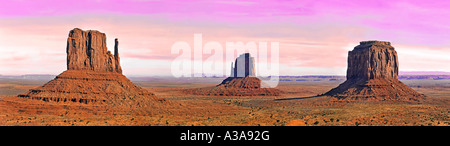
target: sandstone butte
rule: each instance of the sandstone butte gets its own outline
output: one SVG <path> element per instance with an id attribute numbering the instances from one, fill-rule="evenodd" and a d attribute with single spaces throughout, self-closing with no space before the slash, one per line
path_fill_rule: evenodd
<path id="1" fill-rule="evenodd" d="M 348 54 L 348 66 L 347 70 L 346 81 L 333 89 L 324 94 L 341 99 L 365 99 L 383 101 L 418 101 L 424 99 L 425 95 L 418 93 L 398 80 L 399 65 L 397 53 L 393 47 L 392 47 L 390 42 L 378 41 L 363 41 L 351 51 Z"/>
<path id="2" fill-rule="evenodd" d="M 220 83 L 220 84 L 214 87 L 190 89 L 184 90 L 185 93 L 197 95 L 222 96 L 278 96 L 282 92 L 277 89 L 271 88 L 263 88 L 264 84 L 259 78 L 255 77 L 255 65 L 253 57 L 249 53 L 245 53 L 236 58 L 234 66 L 231 66 L 231 75 Z"/>
<path id="3" fill-rule="evenodd" d="M 28 99 L 47 101 L 47 102 L 66 103 L 99 104 L 114 106 L 137 107 L 137 108 L 162 106 L 166 104 L 170 104 L 170 102 L 157 97 L 152 93 L 134 84 L 122 74 L 118 50 L 118 39 L 115 39 L 114 56 L 107 50 L 106 43 L 106 36 L 105 34 L 95 30 L 84 31 L 78 28 L 76 28 L 70 31 L 67 41 L 67 46 L 66 50 L 67 56 L 67 70 L 60 74 L 54 79 L 39 87 L 30 90 L 26 93 L 17 96 Z"/>

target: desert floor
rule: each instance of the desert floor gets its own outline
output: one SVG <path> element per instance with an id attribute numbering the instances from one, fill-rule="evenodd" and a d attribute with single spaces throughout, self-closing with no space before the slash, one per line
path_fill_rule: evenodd
<path id="1" fill-rule="evenodd" d="M 428 100 L 423 102 L 390 102 L 368 101 L 349 101 L 337 100 L 331 97 L 317 96 L 336 86 L 343 81 L 282 81 L 277 88 L 284 92 L 281 96 L 263 97 L 218 97 L 187 95 L 180 91 L 184 89 L 216 86 L 222 79 L 216 79 L 206 82 L 181 83 L 176 81 L 171 82 L 163 81 L 135 81 L 134 83 L 154 93 L 159 97 L 172 101 L 174 106 L 166 109 L 141 109 L 137 111 L 126 109 L 115 109 L 104 105 L 68 104 L 30 100 L 14 97 L 18 94 L 24 93 L 29 89 L 42 85 L 48 81 L 24 80 L 17 81 L 13 80 L 0 80 L 0 125 L 49 125 L 53 126 L 88 125 L 109 125 L 168 126 L 201 126 L 205 125 L 216 126 L 234 126 L 238 125 L 265 126 L 284 126 L 307 125 L 315 126 L 328 125 L 347 125 L 351 126 L 376 125 L 408 125 L 413 126 L 450 125 L 450 80 L 408 80 L 402 81 L 417 91 L 428 96 Z"/>

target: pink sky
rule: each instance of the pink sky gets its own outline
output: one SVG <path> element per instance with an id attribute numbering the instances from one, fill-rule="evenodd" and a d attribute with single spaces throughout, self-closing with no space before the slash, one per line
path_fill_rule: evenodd
<path id="1" fill-rule="evenodd" d="M 401 71 L 450 71 L 450 34 L 450 1 L 413 1 L 407 0 L 392 1 L 384 0 L 370 1 L 360 0 L 348 1 L 328 0 L 278 1 L 272 0 L 252 1 L 222 0 L 218 1 L 206 0 L 201 1 L 145 0 L 83 0 L 71 1 L 49 0 L 2 0 L 0 7 L 0 74 L 57 74 L 65 70 L 65 49 L 68 32 L 75 27 L 87 30 L 92 29 L 98 30 L 107 34 L 108 47 L 111 51 L 114 38 L 119 38 L 122 69 L 126 75 L 170 75 L 170 64 L 177 55 L 170 55 L 170 47 L 177 41 L 186 41 L 192 45 L 194 33 L 203 33 L 203 42 L 216 41 L 224 46 L 227 41 L 257 42 L 261 41 L 280 42 L 280 75 L 345 75 L 347 52 L 363 40 L 379 40 L 390 41 L 398 52 Z"/>

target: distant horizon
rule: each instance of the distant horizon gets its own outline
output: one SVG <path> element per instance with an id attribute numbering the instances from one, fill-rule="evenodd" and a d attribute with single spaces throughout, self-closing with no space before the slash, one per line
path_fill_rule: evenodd
<path id="1" fill-rule="evenodd" d="M 450 75 L 450 72 L 442 71 L 400 71 L 399 74 L 399 76 L 406 75 L 419 75 L 417 76 L 424 75 Z M 0 74 L 0 78 L 2 76 L 56 76 L 60 74 L 22 74 L 18 75 L 8 74 Z M 278 75 L 281 76 L 322 76 L 347 76 L 344 74 L 345 75 L 332 74 L 328 75 L 324 74 L 325 75 L 315 74 L 309 74 L 305 75 Z M 171 77 L 176 78 L 170 75 L 165 76 L 159 75 L 128 75 L 124 74 L 125 76 L 132 77 Z M 195 77 L 181 77 L 184 78 L 197 78 Z M 227 76 L 215 76 L 218 77 L 229 77 Z M 260 77 L 259 75 L 258 77 Z"/>

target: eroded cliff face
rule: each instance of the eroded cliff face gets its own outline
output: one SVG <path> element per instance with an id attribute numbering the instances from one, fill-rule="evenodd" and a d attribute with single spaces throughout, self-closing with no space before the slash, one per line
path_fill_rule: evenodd
<path id="1" fill-rule="evenodd" d="M 72 103 L 91 104 L 99 104 L 117 107 L 132 108 L 156 108 L 165 107 L 171 102 L 164 99 L 158 98 L 152 93 L 134 84 L 122 74 L 118 51 L 118 39 L 115 40 L 115 54 L 113 55 L 106 49 L 106 34 L 93 30 L 86 31 L 76 28 L 70 31 L 67 43 L 67 70 L 62 73 L 52 80 L 42 86 L 30 90 L 26 93 L 18 96 L 23 98 L 68 104 Z"/>
<path id="2" fill-rule="evenodd" d="M 115 51 L 116 55 L 112 55 L 110 51 L 107 50 L 106 41 L 106 36 L 105 34 L 95 30 L 84 31 L 78 28 L 75 28 L 69 32 L 69 36 L 67 40 L 67 46 L 66 50 L 67 56 L 67 70 L 82 70 L 101 71 L 122 73 L 122 70 L 120 66 L 120 61 L 118 56 L 118 42 L 116 38 Z"/>
<path id="3" fill-rule="evenodd" d="M 348 57 L 347 80 L 335 88 L 324 94 L 325 95 L 333 96 L 342 99 L 370 99 L 379 100 L 402 101 L 417 101 L 426 97 L 422 94 L 418 93 L 398 80 L 398 72 L 399 65 L 397 53 L 390 43 L 391 42 L 377 41 L 363 41 L 351 51 L 348 52 Z"/>
<path id="4" fill-rule="evenodd" d="M 348 58 L 347 79 L 356 79 L 356 78 L 369 80 L 378 78 L 391 79 L 395 80 L 398 79 L 398 62 L 397 53 L 394 49 L 390 44 L 390 42 L 376 41 L 365 41 L 360 43 L 360 45 L 356 46 L 353 50 L 348 52 Z"/>

